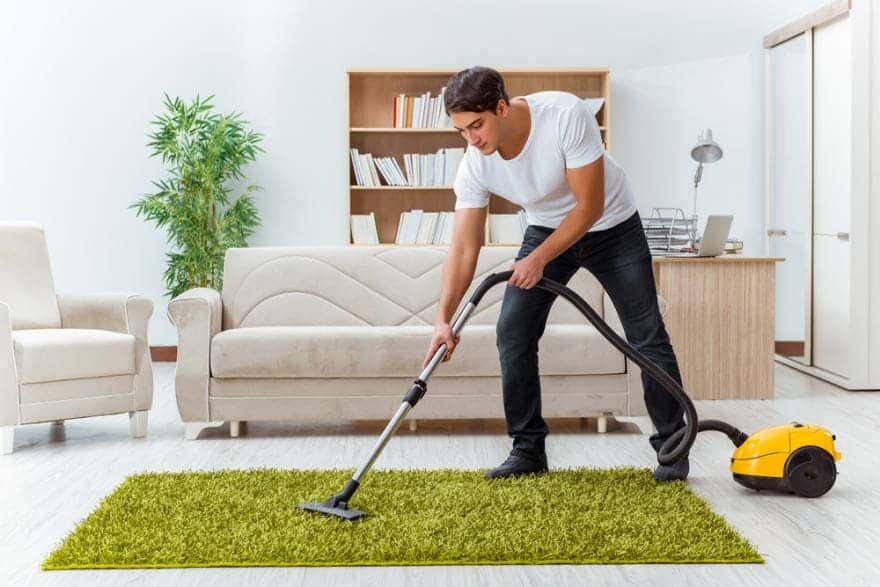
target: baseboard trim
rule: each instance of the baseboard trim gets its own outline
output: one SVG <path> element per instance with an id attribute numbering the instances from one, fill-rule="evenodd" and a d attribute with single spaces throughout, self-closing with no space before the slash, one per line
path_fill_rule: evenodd
<path id="1" fill-rule="evenodd" d="M 177 346 L 150 346 L 151 358 L 153 362 L 176 362 L 177 358 Z"/>
<path id="2" fill-rule="evenodd" d="M 796 357 L 804 357 L 804 349 L 805 345 L 803 341 L 783 341 L 779 340 L 775 342 L 775 354 L 781 355 L 787 357 L 795 356 Z"/>

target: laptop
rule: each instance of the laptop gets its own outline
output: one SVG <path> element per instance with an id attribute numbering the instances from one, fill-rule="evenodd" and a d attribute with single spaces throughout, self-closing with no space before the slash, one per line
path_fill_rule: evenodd
<path id="1" fill-rule="evenodd" d="M 714 257 L 723 254 L 725 250 L 725 245 L 732 225 L 733 215 L 708 215 L 706 226 L 697 252 L 672 252 L 664 253 L 660 256 L 669 257 Z"/>

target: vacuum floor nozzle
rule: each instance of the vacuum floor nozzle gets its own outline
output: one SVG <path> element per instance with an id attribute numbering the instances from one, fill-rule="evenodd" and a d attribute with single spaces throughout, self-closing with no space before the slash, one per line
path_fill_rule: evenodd
<path id="1" fill-rule="evenodd" d="M 337 517 L 350 521 L 354 521 L 366 516 L 366 512 L 345 506 L 337 506 L 329 505 L 326 503 L 313 502 L 300 504 L 298 507 L 304 510 Z"/>

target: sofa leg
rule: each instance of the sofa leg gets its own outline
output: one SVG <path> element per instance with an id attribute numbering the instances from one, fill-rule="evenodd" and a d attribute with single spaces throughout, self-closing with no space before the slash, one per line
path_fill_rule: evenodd
<path id="1" fill-rule="evenodd" d="M 0 426 L 0 454 L 5 455 L 13 453 L 15 425 L 10 425 L 8 426 Z"/>
<path id="2" fill-rule="evenodd" d="M 608 420 L 609 416 L 607 413 L 602 415 L 597 418 L 597 431 L 599 434 L 603 434 L 607 433 L 608 427 Z"/>
<path id="3" fill-rule="evenodd" d="M 191 422 L 185 423 L 185 440 L 195 440 L 199 435 L 202 430 L 209 428 L 221 426 L 223 423 L 222 421 L 215 422 Z"/>
<path id="4" fill-rule="evenodd" d="M 409 429 L 412 433 L 417 431 L 417 420 L 415 419 L 410 419 L 409 422 Z"/>
<path id="5" fill-rule="evenodd" d="M 230 437 L 236 438 L 240 436 L 241 432 L 241 421 L 230 421 Z"/>
<path id="6" fill-rule="evenodd" d="M 56 426 L 60 426 L 64 425 L 65 421 L 63 420 L 56 420 L 52 423 Z"/>
<path id="7" fill-rule="evenodd" d="M 147 433 L 148 415 L 148 410 L 129 412 L 130 426 L 131 436 L 134 438 L 141 438 L 145 437 Z"/>

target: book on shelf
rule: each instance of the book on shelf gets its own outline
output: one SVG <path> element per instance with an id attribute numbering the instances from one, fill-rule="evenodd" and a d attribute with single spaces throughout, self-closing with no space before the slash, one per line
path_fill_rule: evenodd
<path id="1" fill-rule="evenodd" d="M 522 243 L 527 223 L 526 215 L 523 209 L 518 212 L 513 214 L 489 214 L 489 244 L 514 244 L 518 245 Z"/>
<path id="2" fill-rule="evenodd" d="M 367 168 L 369 169 L 370 175 L 372 179 L 372 185 L 381 185 L 380 182 L 376 166 L 375 166 L 372 154 L 366 154 Z"/>
<path id="3" fill-rule="evenodd" d="M 465 153 L 465 149 L 462 147 L 448 147 L 443 149 L 445 157 L 444 172 L 444 181 L 446 185 L 452 185 L 454 182 L 458 168 Z"/>
<path id="4" fill-rule="evenodd" d="M 397 245 L 443 245 L 451 243 L 452 232 L 454 224 L 454 212 L 427 212 L 419 209 L 415 209 L 408 212 L 401 212 L 395 241 Z"/>
<path id="5" fill-rule="evenodd" d="M 423 213 L 422 209 L 417 209 L 410 212 L 406 218 L 405 216 L 404 234 L 405 240 L 403 244 L 416 244 L 417 239 Z"/>
<path id="6" fill-rule="evenodd" d="M 451 120 L 445 111 L 445 98 L 446 86 L 440 89 L 440 95 L 432 97 L 431 92 L 427 91 L 419 95 L 397 94 L 393 100 L 393 106 L 392 119 L 394 128 L 452 128 Z"/>
<path id="7" fill-rule="evenodd" d="M 368 214 L 358 215 L 351 215 L 350 219 L 351 227 L 352 243 L 356 244 L 375 245 L 379 245 L 379 240 L 377 226 L 375 220 L 375 214 L 372 212 Z"/>
<path id="8" fill-rule="evenodd" d="M 417 233 L 416 244 L 429 244 L 433 243 L 434 232 L 437 225 L 437 220 L 439 213 L 435 212 L 423 212 Z"/>
<path id="9" fill-rule="evenodd" d="M 362 175 L 360 166 L 359 161 L 360 161 L 358 149 L 350 148 L 350 154 L 352 163 L 352 167 L 354 171 L 355 175 L 356 184 L 360 186 L 361 185 L 365 185 L 365 181 Z"/>
<path id="10" fill-rule="evenodd" d="M 359 153 L 358 149 L 351 149 L 351 158 L 357 185 L 364 186 L 376 187 L 381 185 L 377 171 L 376 164 L 371 154 L 363 154 Z"/>
<path id="11" fill-rule="evenodd" d="M 453 184 L 458 167 L 465 153 L 464 148 L 458 147 L 439 148 L 436 153 L 418 154 L 403 154 L 404 168 L 400 166 L 395 156 L 375 157 L 370 153 L 361 154 L 357 148 L 350 149 L 355 181 L 357 186 L 378 187 L 383 185 L 394 186 L 408 186 L 412 187 L 429 186 L 449 187 Z"/>

